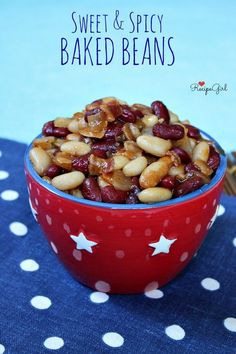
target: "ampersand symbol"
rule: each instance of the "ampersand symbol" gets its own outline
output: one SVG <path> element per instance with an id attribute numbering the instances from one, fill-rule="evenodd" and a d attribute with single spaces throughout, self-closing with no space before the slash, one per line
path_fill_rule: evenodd
<path id="1" fill-rule="evenodd" d="M 113 23 L 113 27 L 117 30 L 124 30 L 123 25 L 124 21 L 121 21 L 118 19 L 119 15 L 119 10 L 116 10 L 115 15 L 115 19 Z"/>

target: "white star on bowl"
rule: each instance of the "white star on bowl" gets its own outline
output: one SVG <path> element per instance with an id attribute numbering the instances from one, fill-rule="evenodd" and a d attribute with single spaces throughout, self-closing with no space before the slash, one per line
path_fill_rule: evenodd
<path id="1" fill-rule="evenodd" d="M 80 232 L 78 236 L 73 235 L 69 235 L 76 244 L 76 249 L 81 250 L 85 250 L 90 253 L 93 253 L 92 247 L 96 245 L 97 245 L 97 243 L 93 241 L 87 239 L 83 232 Z"/>
<path id="2" fill-rule="evenodd" d="M 38 221 L 37 218 L 37 214 L 38 216 L 37 210 L 33 207 L 30 197 L 29 199 L 29 203 L 33 216 L 36 221 Z"/>
<path id="3" fill-rule="evenodd" d="M 150 243 L 149 246 L 154 248 L 155 249 L 153 253 L 152 252 L 152 256 L 154 256 L 161 253 L 169 253 L 169 252 L 171 245 L 178 239 L 171 239 L 173 240 L 168 239 L 163 235 L 161 235 L 159 241 L 154 243 Z"/>

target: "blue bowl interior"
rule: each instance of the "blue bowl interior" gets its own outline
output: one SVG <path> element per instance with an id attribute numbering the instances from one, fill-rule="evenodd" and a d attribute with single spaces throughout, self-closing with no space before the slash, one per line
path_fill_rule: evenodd
<path id="1" fill-rule="evenodd" d="M 98 207 L 102 208 L 117 209 L 127 209 L 131 210 L 144 209 L 160 208 L 178 204 L 182 203 L 197 197 L 208 191 L 212 188 L 223 178 L 227 165 L 226 155 L 225 157 L 224 151 L 216 141 L 209 135 L 201 130 L 202 135 L 207 139 L 213 141 L 215 146 L 220 153 L 221 161 L 219 166 L 214 176 L 209 184 L 203 186 L 199 189 L 184 196 L 169 200 L 161 202 L 150 204 L 118 204 L 99 202 L 92 201 L 85 199 L 80 199 L 71 195 L 65 193 L 57 189 L 43 180 L 37 173 L 34 169 L 32 164 L 29 158 L 29 152 L 32 147 L 32 142 L 28 147 L 25 153 L 25 165 L 28 171 L 33 178 L 38 183 L 46 189 L 52 193 L 61 197 L 83 205 Z M 37 138 L 41 137 L 40 134 Z"/>

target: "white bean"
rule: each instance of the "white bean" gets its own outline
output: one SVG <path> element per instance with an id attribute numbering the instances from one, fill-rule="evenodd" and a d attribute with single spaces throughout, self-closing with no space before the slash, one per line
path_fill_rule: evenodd
<path id="1" fill-rule="evenodd" d="M 206 175 L 206 176 L 210 176 L 213 172 L 213 169 L 210 168 L 205 161 L 201 160 L 196 160 L 194 163 L 194 165 L 198 167 L 202 173 Z"/>
<path id="2" fill-rule="evenodd" d="M 35 139 L 33 143 L 35 147 L 40 147 L 45 150 L 51 149 L 52 148 L 54 143 L 55 143 L 56 138 L 52 136 L 45 136 L 47 137 L 43 137 L 36 139 Z"/>
<path id="3" fill-rule="evenodd" d="M 192 148 L 192 151 L 194 149 L 197 144 L 196 140 L 192 138 L 189 138 L 189 142 Z"/>
<path id="4" fill-rule="evenodd" d="M 191 157 L 192 155 L 193 147 L 190 138 L 185 135 L 182 139 L 179 140 L 174 142 L 173 145 L 176 147 L 180 147 L 186 151 Z"/>
<path id="5" fill-rule="evenodd" d="M 73 189 L 81 185 L 85 178 L 85 176 L 82 172 L 78 171 L 75 171 L 67 173 L 54 177 L 52 180 L 52 185 L 58 189 L 64 191 L 68 190 Z"/>
<path id="6" fill-rule="evenodd" d="M 207 162 L 209 157 L 209 146 L 207 142 L 203 141 L 202 141 L 196 145 L 193 151 L 193 155 L 192 160 L 194 161 L 199 160 L 203 160 L 201 161 Z"/>
<path id="7" fill-rule="evenodd" d="M 76 189 L 75 189 L 71 191 L 72 195 L 78 198 L 84 199 L 82 198 L 84 198 L 80 189 L 78 188 Z"/>
<path id="8" fill-rule="evenodd" d="M 54 126 L 57 127 L 68 127 L 69 123 L 73 120 L 70 118 L 56 118 L 54 121 Z"/>
<path id="9" fill-rule="evenodd" d="M 172 145 L 170 140 L 165 140 L 161 138 L 152 136 L 144 135 L 142 135 L 138 137 L 136 141 L 138 146 L 144 150 L 145 151 L 155 156 L 161 157 L 165 155 L 167 151 L 171 149 Z"/>
<path id="10" fill-rule="evenodd" d="M 152 203 L 159 202 L 171 199 L 172 195 L 171 191 L 169 189 L 160 187 L 155 187 L 153 188 L 148 188 L 143 190 L 137 195 L 139 200 L 144 203 Z"/>
<path id="11" fill-rule="evenodd" d="M 187 119 L 183 120 L 180 122 L 185 125 L 186 124 L 191 125 L 190 121 Z"/>
<path id="12" fill-rule="evenodd" d="M 43 176 L 46 171 L 50 165 L 51 163 L 51 159 L 47 152 L 40 147 L 35 147 L 31 149 L 29 155 L 31 161 L 35 169 L 40 176 Z"/>
<path id="13" fill-rule="evenodd" d="M 147 160 L 144 156 L 140 156 L 131 161 L 126 164 L 123 169 L 123 172 L 126 176 L 131 177 L 140 175 L 147 165 Z"/>
<path id="14" fill-rule="evenodd" d="M 77 156 L 81 156 L 86 154 L 90 152 L 91 150 L 90 146 L 87 144 L 83 142 L 73 141 L 70 141 L 63 143 L 60 148 L 62 152 L 64 152 Z"/>
<path id="15" fill-rule="evenodd" d="M 66 136 L 66 138 L 67 140 L 72 141 L 80 141 L 81 140 L 81 136 L 77 134 L 73 133 L 69 134 Z"/>
<path id="16" fill-rule="evenodd" d="M 47 176 L 43 176 L 42 179 L 49 184 L 51 184 L 51 179 Z"/>
<path id="17" fill-rule="evenodd" d="M 168 174 L 171 176 L 175 177 L 176 176 L 184 176 L 185 174 L 185 165 L 181 164 L 177 166 L 172 166 L 169 170 Z"/>
<path id="18" fill-rule="evenodd" d="M 144 127 L 141 132 L 141 134 L 146 136 L 147 135 L 153 136 L 153 132 L 152 129 L 153 131 L 152 127 Z"/>
<path id="19" fill-rule="evenodd" d="M 72 119 L 69 124 L 68 127 L 69 131 L 71 131 L 73 133 L 78 133 L 79 131 L 80 126 L 79 124 L 79 120 L 77 119 Z"/>
<path id="20" fill-rule="evenodd" d="M 102 99 L 102 103 L 107 104 L 109 103 L 117 100 L 116 97 L 110 96 L 112 97 L 105 97 Z"/>
<path id="21" fill-rule="evenodd" d="M 155 115 L 151 115 L 152 114 L 148 115 L 144 115 L 144 118 L 143 116 L 142 121 L 145 125 L 145 127 L 153 127 L 158 121 L 158 117 Z"/>
<path id="22" fill-rule="evenodd" d="M 168 174 L 169 169 L 172 164 L 172 161 L 170 157 L 166 156 L 161 158 L 157 161 L 152 163 L 144 169 L 139 179 L 140 186 L 143 188 L 148 188 L 155 187 L 161 180 L 164 177 Z"/>
<path id="23" fill-rule="evenodd" d="M 123 168 L 127 163 L 129 163 L 130 160 L 126 157 L 121 155 L 117 155 L 113 157 L 114 166 L 114 170 L 118 170 Z"/>
<path id="24" fill-rule="evenodd" d="M 105 181 L 101 176 L 98 176 L 97 181 L 100 188 L 107 187 L 105 186 L 110 186 L 110 184 Z"/>
<path id="25" fill-rule="evenodd" d="M 178 115 L 173 112 L 169 110 L 170 119 L 170 123 L 175 123 L 179 121 L 179 119 Z"/>
<path id="26" fill-rule="evenodd" d="M 122 129 L 125 136 L 127 140 L 136 140 L 137 137 L 141 135 L 140 131 L 136 124 L 130 123 L 126 123 L 123 127 Z"/>

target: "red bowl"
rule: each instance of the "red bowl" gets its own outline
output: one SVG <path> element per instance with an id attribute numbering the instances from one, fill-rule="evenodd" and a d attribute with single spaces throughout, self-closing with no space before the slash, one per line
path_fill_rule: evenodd
<path id="1" fill-rule="evenodd" d="M 130 205 L 101 203 L 77 198 L 62 192 L 45 182 L 35 171 L 29 159 L 30 145 L 25 154 L 25 170 L 29 193 L 30 203 L 33 213 L 53 250 L 61 261 L 74 277 L 87 286 L 98 291 L 124 294 L 141 292 L 155 289 L 164 285 L 174 278 L 178 273 L 184 269 L 199 248 L 216 217 L 219 200 L 223 185 L 223 181 L 226 169 L 226 159 L 222 151 L 220 167 L 209 184 L 194 192 L 179 198 L 159 203 Z M 210 140 L 215 140 L 204 133 Z M 217 149 L 222 150 L 216 142 Z"/>

